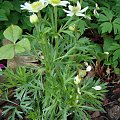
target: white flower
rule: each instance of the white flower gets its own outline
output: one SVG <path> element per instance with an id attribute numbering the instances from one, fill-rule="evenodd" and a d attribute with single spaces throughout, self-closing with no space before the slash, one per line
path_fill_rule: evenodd
<path id="1" fill-rule="evenodd" d="M 80 79 L 78 75 L 77 75 L 74 80 L 74 82 L 76 85 L 80 83 L 81 79 L 81 77 Z"/>
<path id="2" fill-rule="evenodd" d="M 88 8 L 88 6 L 83 9 L 81 9 L 81 6 L 79 2 L 77 0 L 77 6 L 68 5 L 70 6 L 68 6 L 69 10 L 62 9 L 67 13 L 67 16 L 73 16 L 73 15 L 85 17 L 85 18 L 88 17 L 84 14 L 83 14 Z"/>
<path id="3" fill-rule="evenodd" d="M 109 55 L 109 52 L 104 52 L 104 54 Z"/>
<path id="4" fill-rule="evenodd" d="M 99 16 L 99 13 L 96 11 L 99 10 L 98 4 L 96 2 L 95 7 L 95 8 L 93 12 L 95 16 L 96 15 Z"/>
<path id="5" fill-rule="evenodd" d="M 37 12 L 38 12 L 43 9 L 43 8 L 47 6 L 48 3 L 46 1 L 42 0 L 40 1 L 33 2 L 32 4 L 31 4 L 27 2 L 24 3 L 24 5 L 21 5 L 21 9 L 24 10 L 28 10 L 30 12 L 34 12 L 32 13 Z"/>
<path id="6" fill-rule="evenodd" d="M 91 71 L 92 68 L 89 64 L 86 69 L 87 72 Z"/>
<path id="7" fill-rule="evenodd" d="M 55 0 L 48 0 L 48 3 L 52 5 L 53 6 L 67 6 L 67 4 L 71 4 L 67 1 Z"/>
<path id="8" fill-rule="evenodd" d="M 35 14 L 34 14 L 30 16 L 30 21 L 33 25 L 34 24 L 38 22 L 38 16 Z"/>
<path id="9" fill-rule="evenodd" d="M 96 90 L 101 90 L 103 88 L 100 86 L 94 86 L 96 87 L 91 87 Z"/>

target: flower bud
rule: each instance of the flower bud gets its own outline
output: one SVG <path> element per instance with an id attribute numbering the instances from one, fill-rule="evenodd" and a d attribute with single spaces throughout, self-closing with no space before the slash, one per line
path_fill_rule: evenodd
<path id="1" fill-rule="evenodd" d="M 71 26 L 69 26 L 69 30 L 74 31 L 75 31 L 75 25 Z"/>
<path id="2" fill-rule="evenodd" d="M 30 16 L 30 21 L 33 25 L 34 24 L 38 22 L 38 18 L 36 14 L 34 14 Z"/>

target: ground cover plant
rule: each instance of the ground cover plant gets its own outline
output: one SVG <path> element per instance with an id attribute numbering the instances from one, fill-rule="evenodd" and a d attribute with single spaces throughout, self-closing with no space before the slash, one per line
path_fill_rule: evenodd
<path id="1" fill-rule="evenodd" d="M 31 33 L 23 33 L 23 29 L 17 25 L 11 25 L 4 30 L 3 34 L 5 39 L 9 41 L 8 45 L 3 45 L 0 49 L 0 60 L 5 59 L 13 59 L 17 65 L 13 68 L 5 67 L 2 63 L 0 66 L 0 75 L 4 77 L 4 79 L 0 85 L 0 93 L 2 117 L 9 120 L 21 119 L 26 120 L 26 119 L 31 120 L 86 120 L 93 119 L 92 111 L 101 111 L 105 114 L 105 110 L 102 105 L 105 99 L 105 94 L 108 90 L 109 83 L 115 83 L 119 86 L 119 78 L 120 70 L 119 66 L 120 62 L 120 26 L 119 5 L 119 1 L 115 0 L 109 2 L 108 0 L 99 2 L 95 0 L 79 0 L 81 1 L 73 0 L 66 1 L 58 0 L 39 0 L 41 1 L 27 2 L 20 5 L 22 11 L 25 12 L 29 19 L 33 27 L 34 26 Z M 34 56 L 37 61 L 32 61 L 32 64 L 24 64 L 24 66 L 17 63 L 18 59 L 16 60 L 19 56 Z M 119 115 L 116 119 L 120 119 Z M 110 5 L 114 4 L 114 6 Z"/>

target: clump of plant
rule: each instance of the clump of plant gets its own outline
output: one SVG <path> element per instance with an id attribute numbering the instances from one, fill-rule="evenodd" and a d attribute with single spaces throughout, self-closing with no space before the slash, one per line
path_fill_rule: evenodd
<path id="1" fill-rule="evenodd" d="M 30 21 L 35 27 L 33 31 L 33 35 L 27 35 L 34 43 L 33 45 L 31 42 L 32 49 L 31 53 L 37 56 L 37 58 L 41 63 L 38 67 L 34 67 L 30 66 L 29 68 L 25 67 L 19 68 L 14 71 L 7 69 L 2 73 L 6 76 L 6 81 L 0 87 L 4 88 L 3 95 L 8 91 L 8 88 L 14 88 L 14 98 L 19 101 L 12 104 L 18 104 L 4 107 L 3 115 L 7 114 L 8 111 L 12 111 L 12 113 L 7 120 L 16 118 L 23 119 L 24 114 L 28 118 L 32 120 L 62 120 L 66 120 L 70 118 L 74 120 L 85 120 L 90 119 L 89 111 L 97 111 L 101 110 L 104 111 L 102 108 L 102 102 L 104 94 L 106 91 L 106 84 L 101 82 L 93 77 L 89 77 L 89 72 L 95 68 L 92 64 L 92 60 L 95 59 L 90 53 L 91 48 L 93 48 L 95 44 L 90 43 L 89 39 L 85 37 L 81 37 L 88 26 L 85 22 L 90 21 L 90 17 L 86 13 L 90 7 L 86 6 L 82 10 L 81 6 L 82 2 L 73 2 L 57 0 L 48 0 L 44 1 L 37 1 L 30 4 L 26 2 L 24 5 L 21 5 L 21 9 L 29 11 L 30 15 Z M 3 99 L 11 102 L 8 97 L 4 97 Z"/>
<path id="2" fill-rule="evenodd" d="M 87 111 L 96 111 L 101 110 L 103 111 L 102 105 L 103 95 L 106 92 L 105 87 L 106 89 L 106 84 L 101 83 L 100 80 L 94 80 L 93 78 L 85 77 L 87 73 L 86 70 L 79 70 L 76 77 L 75 76 L 75 72 L 71 71 L 68 65 L 66 68 L 64 68 L 64 73 L 62 69 L 57 70 L 57 74 L 56 75 L 56 70 L 53 70 L 53 74 L 52 72 L 51 75 L 43 75 L 44 70 L 42 67 L 38 68 L 37 72 L 35 72 L 31 69 L 27 70 L 28 69 L 24 67 L 16 69 L 16 72 L 13 72 L 13 70 L 7 68 L 4 72 L 5 78 L 6 78 L 5 83 L 1 84 L 0 86 L 2 89 L 3 98 L 1 100 L 7 101 L 10 105 L 8 107 L 8 105 L 4 107 L 3 115 L 5 115 L 9 112 L 13 113 L 7 118 L 10 119 L 15 119 L 16 117 L 20 119 L 23 119 L 24 115 L 33 120 L 38 119 L 38 120 L 45 119 L 51 119 L 49 120 L 56 119 L 58 120 L 63 119 L 67 119 L 72 116 L 72 119 L 82 119 L 80 120 L 86 119 L 90 119 L 90 116 Z M 13 92 L 12 93 L 14 97 L 14 99 L 9 98 L 9 92 L 7 92 L 10 88 Z"/>

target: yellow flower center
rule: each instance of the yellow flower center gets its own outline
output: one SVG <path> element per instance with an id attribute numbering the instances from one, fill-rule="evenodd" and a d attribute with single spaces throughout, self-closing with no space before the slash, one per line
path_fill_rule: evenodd
<path id="1" fill-rule="evenodd" d="M 61 0 L 51 0 L 51 3 L 55 4 L 59 4 Z"/>
<path id="2" fill-rule="evenodd" d="M 73 7 L 72 10 L 72 12 L 76 13 L 81 9 L 78 7 Z"/>
<path id="3" fill-rule="evenodd" d="M 34 2 L 31 4 L 34 11 L 35 10 L 39 10 L 42 6 L 42 2 L 37 1 L 39 2 Z"/>

